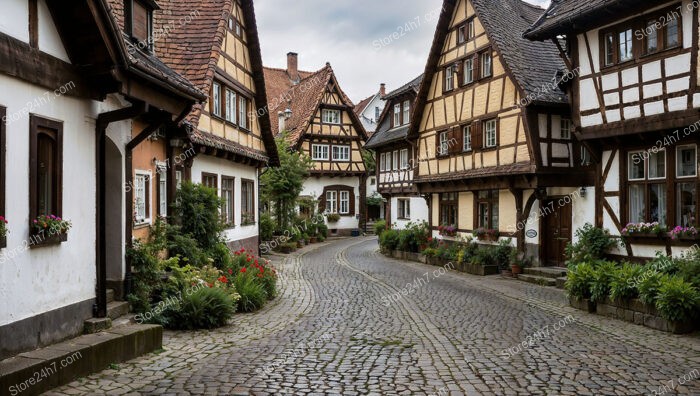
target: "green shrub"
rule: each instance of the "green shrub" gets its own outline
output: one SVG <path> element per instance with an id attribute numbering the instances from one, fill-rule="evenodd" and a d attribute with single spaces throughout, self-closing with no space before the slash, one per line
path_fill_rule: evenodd
<path id="1" fill-rule="evenodd" d="M 619 241 L 610 236 L 609 230 L 597 228 L 592 225 L 587 223 L 575 233 L 577 241 L 575 244 L 568 244 L 566 248 L 566 252 L 569 262 L 573 265 L 587 261 L 602 259 L 607 251 L 619 245 Z"/>
<path id="2" fill-rule="evenodd" d="M 205 254 L 212 260 L 215 267 L 221 269 L 225 268 L 229 268 L 232 261 L 231 251 L 225 243 L 221 242 L 216 244 L 210 249 Z"/>
<path id="3" fill-rule="evenodd" d="M 274 238 L 275 223 L 271 216 L 267 213 L 265 213 L 260 216 L 260 241 L 270 241 Z"/>
<path id="4" fill-rule="evenodd" d="M 638 296 L 638 290 L 635 283 L 641 278 L 644 268 L 638 265 L 627 263 L 625 263 L 614 275 L 610 281 L 610 298 L 613 300 L 627 300 L 635 298 Z"/>
<path id="5" fill-rule="evenodd" d="M 243 272 L 239 272 L 235 277 L 233 283 L 240 297 L 237 306 L 238 312 L 252 312 L 261 308 L 265 303 L 267 299 L 267 294 L 265 288 L 262 283 L 257 281 L 251 271 L 247 271 Z"/>
<path id="6" fill-rule="evenodd" d="M 471 263 L 479 248 L 478 244 L 470 240 L 468 240 L 461 248 L 458 257 L 458 262 L 463 263 Z"/>
<path id="7" fill-rule="evenodd" d="M 687 282 L 691 283 L 696 288 L 700 289 L 700 249 L 694 248 L 684 254 L 680 259 L 676 259 L 677 270 L 676 274 L 683 278 Z"/>
<path id="8" fill-rule="evenodd" d="M 429 247 L 429 248 L 424 249 L 422 253 L 428 257 L 436 257 L 438 252 L 436 248 Z"/>
<path id="9" fill-rule="evenodd" d="M 387 229 L 387 224 L 385 220 L 380 220 L 376 222 L 375 222 L 373 227 L 376 235 L 379 236 Z"/>
<path id="10" fill-rule="evenodd" d="M 184 235 L 179 232 L 179 228 L 175 227 L 169 227 L 167 234 L 167 246 L 170 256 L 179 256 L 185 264 L 191 264 L 198 267 L 202 267 L 209 264 L 208 258 L 204 251 L 199 246 L 197 241 L 192 237 Z"/>
<path id="11" fill-rule="evenodd" d="M 511 239 L 499 241 L 498 246 L 492 249 L 493 251 L 493 258 L 494 262 L 498 265 L 500 269 L 504 270 L 510 268 L 510 264 L 516 259 L 517 251 L 511 245 Z"/>
<path id="12" fill-rule="evenodd" d="M 591 289 L 591 300 L 595 302 L 602 302 L 609 296 L 612 279 L 617 276 L 618 268 L 617 264 L 613 262 L 602 262 L 595 268 L 594 280 Z"/>
<path id="13" fill-rule="evenodd" d="M 180 230 L 183 235 L 187 235 L 195 239 L 198 243 L 199 247 L 206 251 L 221 241 L 221 234 L 224 228 L 220 212 L 222 201 L 219 197 L 216 189 L 188 182 L 184 182 L 178 191 L 176 203 L 174 206 L 174 216 L 177 222 L 180 226 Z"/>
<path id="14" fill-rule="evenodd" d="M 316 235 L 318 236 L 320 241 L 321 241 L 325 240 L 328 236 L 329 229 L 328 228 L 326 224 L 318 224 L 317 227 L 318 234 Z"/>
<path id="15" fill-rule="evenodd" d="M 488 247 L 479 247 L 476 251 L 472 259 L 472 263 L 483 266 L 496 265 L 495 257 L 493 253 L 492 248 Z"/>
<path id="16" fill-rule="evenodd" d="M 383 249 L 391 251 L 392 250 L 396 250 L 399 242 L 399 233 L 397 230 L 389 229 L 384 232 L 380 237 L 380 245 Z"/>
<path id="17" fill-rule="evenodd" d="M 565 284 L 565 288 L 567 291 L 569 296 L 578 300 L 591 298 L 591 289 L 594 282 L 596 273 L 594 267 L 588 263 L 582 263 L 570 267 L 567 276 L 567 280 Z"/>
<path id="18" fill-rule="evenodd" d="M 638 290 L 639 298 L 644 304 L 651 305 L 655 305 L 660 286 L 664 282 L 668 275 L 660 273 L 650 267 L 645 266 L 642 273 L 636 282 L 636 285 Z"/>
<path id="19" fill-rule="evenodd" d="M 678 276 L 664 278 L 660 285 L 656 299 L 656 308 L 665 319 L 672 321 L 685 321 L 697 317 L 700 306 L 700 295 L 695 287 Z"/>
<path id="20" fill-rule="evenodd" d="M 171 329 L 185 330 L 204 329 L 210 329 L 223 326 L 230 320 L 235 312 L 236 304 L 235 299 L 223 289 L 214 287 L 202 287 L 191 293 L 183 293 L 182 298 L 179 304 L 167 308 L 159 317 L 159 322 L 164 326 Z"/>
<path id="21" fill-rule="evenodd" d="M 147 312 L 150 309 L 152 297 L 159 284 L 161 272 L 159 266 L 159 261 L 157 257 L 158 252 L 153 249 L 153 245 L 136 241 L 131 248 L 127 249 L 127 257 L 130 258 L 133 271 L 133 286 L 131 292 L 127 297 L 133 311 L 139 313 Z"/>
<path id="22" fill-rule="evenodd" d="M 411 232 L 408 230 L 399 230 L 398 233 L 399 233 L 397 246 L 397 250 L 408 252 L 412 250 L 413 241 L 412 240 L 413 237 Z"/>

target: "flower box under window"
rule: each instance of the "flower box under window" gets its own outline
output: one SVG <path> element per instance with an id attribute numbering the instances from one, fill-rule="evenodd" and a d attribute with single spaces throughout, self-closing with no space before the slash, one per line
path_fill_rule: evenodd
<path id="1" fill-rule="evenodd" d="M 46 232 L 41 233 L 33 234 L 30 236 L 29 243 L 30 247 L 33 248 L 46 246 L 57 245 L 68 241 L 68 233 L 61 233 L 53 234 Z"/>
<path id="2" fill-rule="evenodd" d="M 0 249 L 8 247 L 7 246 L 7 240 L 5 236 L 1 237 L 0 238 Z"/>

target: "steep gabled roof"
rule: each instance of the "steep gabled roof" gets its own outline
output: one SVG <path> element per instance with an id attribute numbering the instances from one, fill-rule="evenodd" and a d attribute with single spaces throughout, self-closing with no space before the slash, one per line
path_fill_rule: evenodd
<path id="1" fill-rule="evenodd" d="M 330 85 L 334 86 L 344 105 L 348 107 L 348 113 L 352 120 L 355 127 L 363 139 L 367 138 L 366 132 L 362 126 L 357 116 L 353 111 L 354 107 L 352 102 L 339 86 L 330 63 L 327 63 L 325 67 L 302 78 L 297 85 L 290 83 L 288 75 L 286 81 L 282 78 L 265 79 L 268 89 L 268 101 L 271 105 L 270 116 L 274 130 L 279 132 L 279 121 L 276 113 L 284 110 L 288 107 L 292 112 L 291 117 L 285 121 L 288 142 L 293 146 L 297 145 L 308 127 L 321 104 L 324 95 Z M 285 91 L 279 87 L 290 87 Z M 266 72 L 270 70 L 276 70 L 266 68 Z"/>
<path id="2" fill-rule="evenodd" d="M 376 132 L 370 137 L 365 145 L 366 149 L 375 149 L 381 146 L 398 141 L 406 139 L 410 128 L 410 124 L 395 128 L 391 128 L 391 121 L 390 117 L 392 112 L 390 102 L 394 99 L 405 94 L 412 94 L 413 98 L 413 107 L 411 111 L 415 113 L 415 99 L 423 79 L 423 74 L 422 74 L 409 82 L 385 95 L 384 99 L 387 103 L 377 123 L 378 125 Z"/>
<path id="3" fill-rule="evenodd" d="M 224 49 L 222 47 L 229 16 L 233 7 L 233 0 L 159 0 L 161 10 L 155 13 L 155 21 L 156 31 L 160 30 L 163 34 L 155 40 L 156 53 L 170 66 L 192 81 L 202 92 L 210 92 L 214 78 L 217 63 Z M 257 159 L 269 159 L 269 165 L 279 165 L 279 160 L 275 142 L 270 127 L 269 114 L 258 115 L 263 142 L 266 150 L 264 153 L 194 128 L 188 128 L 190 138 L 193 142 Z M 257 25 L 252 0 L 240 0 L 247 36 L 247 43 L 255 88 L 255 103 L 258 109 L 267 109 L 267 101 Z M 198 104 L 186 119 L 193 126 L 197 126 L 204 104 Z M 109 0 L 116 3 L 122 0 Z M 193 15 L 193 10 L 197 10 L 197 14 Z"/>
<path id="4" fill-rule="evenodd" d="M 533 102 L 557 104 L 567 104 L 568 100 L 565 93 L 559 89 L 542 89 L 542 87 L 550 87 L 555 80 L 558 71 L 565 69 L 565 65 L 553 43 L 535 42 L 525 39 L 522 35 L 540 16 L 545 10 L 520 0 L 470 0 L 480 21 L 484 27 L 488 38 L 500 56 L 507 72 L 512 78 L 522 97 L 531 97 L 538 98 Z M 430 88 L 431 82 L 438 70 L 439 62 L 455 9 L 459 0 L 444 0 L 442 9 L 424 75 L 432 77 L 424 80 L 418 95 L 417 108 L 412 119 L 411 136 L 418 132 L 419 123 Z"/>
<path id="5" fill-rule="evenodd" d="M 544 40 L 553 38 L 561 34 L 572 32 L 576 33 L 589 30 L 595 27 L 604 25 L 623 18 L 628 15 L 640 12 L 642 8 L 648 8 L 668 2 L 668 0 L 648 0 L 644 1 L 634 0 L 589 0 L 585 1 L 575 0 L 553 0 L 547 10 L 523 35 L 527 38 L 533 40 Z"/>
<path id="6" fill-rule="evenodd" d="M 375 97 L 380 94 L 374 94 L 362 100 L 354 106 L 354 113 L 359 116 L 364 112 L 367 107 L 375 98 Z"/>

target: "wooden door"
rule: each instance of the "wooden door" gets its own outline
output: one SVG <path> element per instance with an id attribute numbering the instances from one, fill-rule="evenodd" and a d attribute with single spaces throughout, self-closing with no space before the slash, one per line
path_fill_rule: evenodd
<path id="1" fill-rule="evenodd" d="M 553 210 L 545 216 L 543 221 L 544 228 L 543 232 L 544 256 L 544 264 L 548 266 L 553 266 L 564 267 L 566 259 L 565 250 L 567 245 L 572 239 L 572 208 L 570 200 L 562 198 L 543 202 L 543 208 L 553 208 Z"/>

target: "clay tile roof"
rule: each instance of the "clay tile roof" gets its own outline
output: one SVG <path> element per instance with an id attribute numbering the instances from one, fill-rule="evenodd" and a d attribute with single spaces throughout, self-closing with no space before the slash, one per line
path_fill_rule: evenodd
<path id="1" fill-rule="evenodd" d="M 364 99 L 357 104 L 354 109 L 354 113 L 359 116 L 361 115 L 361 114 L 366 108 L 369 104 L 377 95 L 378 94 L 375 94 Z"/>
<path id="2" fill-rule="evenodd" d="M 643 2 L 636 0 L 589 0 L 585 1 L 575 0 L 553 0 L 546 12 L 542 13 L 540 17 L 523 35 L 527 38 L 533 40 L 543 40 L 552 38 L 564 33 L 585 31 L 597 26 L 601 26 L 620 19 L 626 15 L 639 13 L 642 7 L 650 7 L 669 2 L 665 0 L 647 0 Z"/>
<path id="3" fill-rule="evenodd" d="M 489 177 L 503 176 L 517 174 L 525 174 L 534 173 L 536 170 L 536 166 L 528 162 L 522 162 L 513 164 L 475 169 L 472 169 L 467 171 L 455 172 L 438 175 L 424 175 L 416 176 L 414 180 L 415 183 L 437 182 Z"/>

